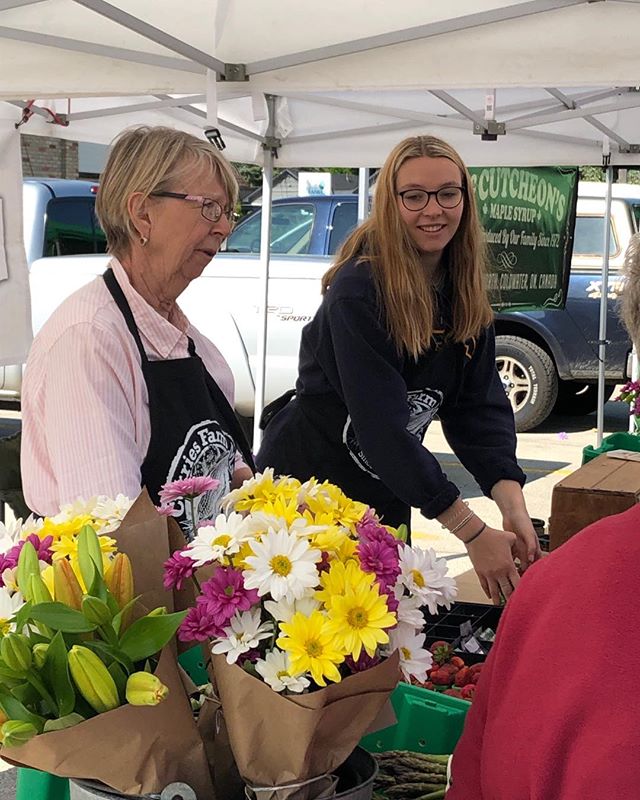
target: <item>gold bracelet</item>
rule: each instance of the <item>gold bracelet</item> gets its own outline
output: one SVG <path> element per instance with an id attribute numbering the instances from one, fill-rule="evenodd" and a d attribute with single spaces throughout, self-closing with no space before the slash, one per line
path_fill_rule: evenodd
<path id="1" fill-rule="evenodd" d="M 449 525 L 456 525 L 455 524 L 458 518 L 459 518 L 469 510 L 469 505 L 467 501 L 461 501 L 466 508 L 463 508 L 455 514 L 451 520 L 449 520 L 449 524 L 445 524 L 441 523 L 442 529 L 446 530 L 450 530 Z"/>
<path id="2" fill-rule="evenodd" d="M 464 517 L 464 518 L 457 526 L 450 530 L 450 533 L 454 534 L 470 521 L 474 516 L 474 512 L 470 511 L 468 515 Z"/>

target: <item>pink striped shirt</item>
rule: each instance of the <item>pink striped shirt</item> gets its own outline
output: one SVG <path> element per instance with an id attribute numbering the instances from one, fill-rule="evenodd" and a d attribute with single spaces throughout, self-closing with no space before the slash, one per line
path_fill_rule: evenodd
<path id="1" fill-rule="evenodd" d="M 29 354 L 23 384 L 21 466 L 26 505 L 39 514 L 55 514 L 61 504 L 101 494 L 112 496 L 121 493 L 133 498 L 140 492 L 142 466 L 150 441 L 150 420 L 147 389 L 141 366 L 140 354 L 123 318 L 102 278 L 98 277 L 68 298 L 54 313 L 35 338 Z M 169 320 L 160 315 L 133 289 L 123 268 L 115 258 L 110 264 L 131 308 L 146 352 L 150 360 L 188 358 L 188 335 L 193 339 L 198 355 L 232 405 L 234 388 L 231 370 L 218 349 L 192 326 L 176 305 Z M 235 468 L 244 465 L 238 455 Z"/>

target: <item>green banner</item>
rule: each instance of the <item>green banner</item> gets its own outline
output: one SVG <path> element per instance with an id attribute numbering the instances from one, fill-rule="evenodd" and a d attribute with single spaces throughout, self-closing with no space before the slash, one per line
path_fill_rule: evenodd
<path id="1" fill-rule="evenodd" d="M 578 182 L 578 168 L 552 167 L 529 168 L 507 167 L 470 168 L 471 177 L 480 215 L 490 250 L 491 270 L 488 283 L 493 308 L 500 309 L 562 308 L 565 304 L 572 250 Z"/>

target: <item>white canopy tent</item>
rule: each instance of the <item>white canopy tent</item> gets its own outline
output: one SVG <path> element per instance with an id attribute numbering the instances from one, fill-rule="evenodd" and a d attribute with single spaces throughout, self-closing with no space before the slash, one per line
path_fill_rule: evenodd
<path id="1" fill-rule="evenodd" d="M 321 4 L 301 4 L 296 0 L 190 0 L 188 5 L 162 0 L 0 0 L 1 118 L 11 110 L 19 121 L 26 100 L 45 97 L 24 131 L 107 143 L 125 126 L 141 122 L 173 124 L 200 133 L 206 124 L 219 126 L 231 159 L 265 164 L 267 194 L 273 155 L 281 166 L 371 166 L 380 164 L 393 145 L 405 135 L 428 132 L 448 139 L 471 165 L 601 164 L 604 141 L 612 164 L 640 165 L 640 49 L 636 40 L 640 24 L 639 0 L 459 0 L 454 4 L 440 0 L 404 0 L 391 9 L 385 0 L 326 0 Z M 65 127 L 50 124 L 46 106 L 62 116 Z M 265 306 L 269 250 L 263 247 Z M 257 375 L 257 407 L 263 378 Z"/>

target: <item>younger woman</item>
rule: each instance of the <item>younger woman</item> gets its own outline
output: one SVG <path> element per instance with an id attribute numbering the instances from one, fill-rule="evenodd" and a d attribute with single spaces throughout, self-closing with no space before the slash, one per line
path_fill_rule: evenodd
<path id="1" fill-rule="evenodd" d="M 379 175 L 372 215 L 345 240 L 335 264 L 323 278 L 323 304 L 303 333 L 295 398 L 286 395 L 267 409 L 265 438 L 258 456 L 258 467 L 273 466 L 277 473 L 291 474 L 302 480 L 312 476 L 337 483 L 350 496 L 372 505 L 388 525 L 409 524 L 411 507 L 418 507 L 427 518 L 435 518 L 463 541 L 485 592 L 497 603 L 501 594 L 508 598 L 520 579 L 512 556 L 515 552 L 525 569 L 541 552 L 520 490 L 525 478 L 515 458 L 516 437 L 512 411 L 496 370 L 492 312 L 485 290 L 485 248 L 468 171 L 454 148 L 434 137 L 424 136 L 405 139 L 389 155 Z M 501 510 L 504 530 L 490 528 L 467 507 L 433 455 L 421 444 L 428 426 L 437 414 L 453 451 Z"/>

